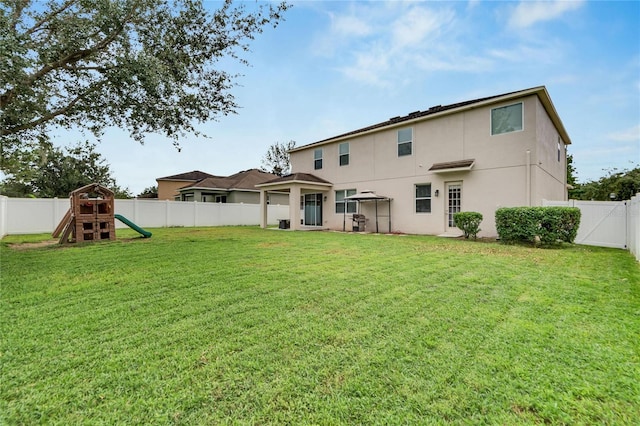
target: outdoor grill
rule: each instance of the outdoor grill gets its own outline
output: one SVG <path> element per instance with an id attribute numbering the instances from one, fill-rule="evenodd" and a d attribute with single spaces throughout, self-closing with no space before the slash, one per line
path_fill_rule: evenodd
<path id="1" fill-rule="evenodd" d="M 353 214 L 352 221 L 352 230 L 355 232 L 364 232 L 365 230 L 365 216 L 362 214 Z"/>

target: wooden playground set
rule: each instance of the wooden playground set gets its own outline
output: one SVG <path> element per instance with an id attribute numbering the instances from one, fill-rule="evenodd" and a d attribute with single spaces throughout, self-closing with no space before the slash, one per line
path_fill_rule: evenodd
<path id="1" fill-rule="evenodd" d="M 114 192 L 103 186 L 94 183 L 78 188 L 70 193 L 70 208 L 52 234 L 54 238 L 60 237 L 59 244 L 112 240 L 116 240 L 115 225 L 116 218 L 139 233 L 145 238 L 149 238 L 152 234 L 139 227 L 124 217 L 115 213 Z"/>

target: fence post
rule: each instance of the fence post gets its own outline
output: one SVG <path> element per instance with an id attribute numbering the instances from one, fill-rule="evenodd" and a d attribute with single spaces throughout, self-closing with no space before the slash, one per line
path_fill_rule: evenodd
<path id="1" fill-rule="evenodd" d="M 193 202 L 193 225 L 191 226 L 195 227 L 197 222 L 197 202 L 195 199 Z"/>
<path id="2" fill-rule="evenodd" d="M 0 239 L 4 237 L 8 233 L 7 224 L 8 197 L 0 195 Z"/>
<path id="3" fill-rule="evenodd" d="M 52 226 L 55 229 L 58 223 L 57 223 L 56 219 L 58 216 L 58 197 L 54 197 L 53 199 Z"/>
<path id="4" fill-rule="evenodd" d="M 138 218 L 138 200 L 139 199 L 135 198 L 133 200 L 133 216 L 134 216 L 132 220 L 135 222 L 133 223 L 140 223 L 139 219 Z"/>

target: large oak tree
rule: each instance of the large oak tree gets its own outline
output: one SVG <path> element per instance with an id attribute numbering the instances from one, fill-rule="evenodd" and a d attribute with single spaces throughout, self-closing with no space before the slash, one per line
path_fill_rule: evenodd
<path id="1" fill-rule="evenodd" d="M 98 136 L 108 125 L 127 129 L 135 140 L 142 142 L 148 132 L 163 134 L 177 142 L 186 133 L 196 133 L 195 124 L 235 112 L 237 106 L 230 91 L 237 76 L 224 70 L 220 61 L 228 57 L 246 64 L 241 52 L 248 50 L 248 42 L 268 25 L 277 26 L 289 6 L 285 3 L 260 5 L 247 3 L 236 5 L 230 0 L 205 3 L 194 0 L 55 0 L 49 1 L 3 0 L 0 4 L 0 135 L 2 145 L 2 169 L 10 172 L 14 153 L 46 138 L 52 128 L 84 129 Z M 214 10 L 207 10 L 211 6 L 220 6 Z"/>

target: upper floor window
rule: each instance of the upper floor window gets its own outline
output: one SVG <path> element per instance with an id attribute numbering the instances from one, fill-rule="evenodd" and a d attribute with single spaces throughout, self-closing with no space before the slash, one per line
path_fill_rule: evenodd
<path id="1" fill-rule="evenodd" d="M 491 134 L 495 135 L 523 130 L 523 103 L 522 102 L 515 104 L 491 109 Z"/>
<path id="2" fill-rule="evenodd" d="M 349 143 L 341 143 L 339 146 L 339 162 L 340 166 L 348 165 L 349 163 Z"/>
<path id="3" fill-rule="evenodd" d="M 314 150 L 314 168 L 315 170 L 322 169 L 323 165 L 322 166 L 323 158 L 323 152 L 322 148 L 319 148 Z"/>
<path id="4" fill-rule="evenodd" d="M 398 156 L 412 155 L 412 150 L 413 128 L 406 128 L 404 129 L 397 130 Z"/>
<path id="5" fill-rule="evenodd" d="M 335 205 L 335 212 L 341 214 L 345 213 L 345 205 L 346 207 L 346 213 L 355 213 L 357 206 L 357 202 L 352 200 L 345 200 L 345 196 L 346 197 L 356 194 L 356 189 L 349 189 L 345 190 L 341 190 L 335 191 L 336 202 Z"/>
<path id="6" fill-rule="evenodd" d="M 415 213 L 431 213 L 431 184 L 419 184 L 415 186 Z"/>
<path id="7" fill-rule="evenodd" d="M 562 140 L 561 142 L 560 136 L 559 138 L 558 136 L 557 149 L 557 161 L 560 162 L 561 160 Z"/>

